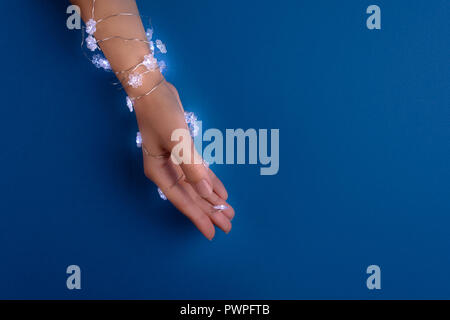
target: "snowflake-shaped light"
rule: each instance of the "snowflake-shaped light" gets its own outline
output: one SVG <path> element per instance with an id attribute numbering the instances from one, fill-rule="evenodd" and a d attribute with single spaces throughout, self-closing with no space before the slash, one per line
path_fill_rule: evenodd
<path id="1" fill-rule="evenodd" d="M 212 207 L 216 210 L 222 211 L 223 210 L 224 210 L 228 208 L 228 206 L 221 204 L 220 205 L 216 205 Z"/>
<path id="2" fill-rule="evenodd" d="M 158 63 L 156 58 L 151 54 L 149 54 L 144 56 L 143 65 L 150 71 L 154 71 L 158 67 Z"/>
<path id="3" fill-rule="evenodd" d="M 152 42 L 151 40 L 149 43 L 149 47 L 152 53 L 154 53 L 155 49 L 153 40 Z"/>
<path id="4" fill-rule="evenodd" d="M 96 21 L 92 19 L 89 19 L 86 23 L 86 31 L 89 35 L 93 35 L 96 31 Z"/>
<path id="5" fill-rule="evenodd" d="M 167 52 L 166 46 L 165 45 L 162 41 L 158 39 L 157 41 L 156 39 L 156 46 L 162 54 L 166 54 Z"/>
<path id="6" fill-rule="evenodd" d="M 166 62 L 162 60 L 158 62 L 159 70 L 160 68 L 161 73 L 164 72 L 167 67 L 166 63 L 164 63 Z"/>
<path id="7" fill-rule="evenodd" d="M 141 87 L 143 82 L 143 78 L 142 74 L 138 73 L 133 73 L 129 75 L 129 78 L 128 83 L 131 87 L 136 88 Z"/>
<path id="8" fill-rule="evenodd" d="M 138 148 L 141 148 L 142 146 L 142 137 L 140 132 L 137 132 L 136 137 L 136 144 Z"/>
<path id="9" fill-rule="evenodd" d="M 109 61 L 105 58 L 100 55 L 101 54 L 97 54 L 92 57 L 92 62 L 97 68 L 101 68 L 107 71 L 111 70 L 111 67 Z"/>
<path id="10" fill-rule="evenodd" d="M 86 39 L 86 45 L 89 50 L 94 51 L 98 48 L 97 42 L 95 38 L 91 35 L 89 35 Z"/>
<path id="11" fill-rule="evenodd" d="M 161 199 L 166 200 L 167 200 L 167 198 L 160 188 L 158 188 L 158 193 L 161 198 Z"/>
<path id="12" fill-rule="evenodd" d="M 149 42 L 152 40 L 153 34 L 153 29 L 151 28 L 147 28 L 146 33 L 146 37 Z"/>
<path id="13" fill-rule="evenodd" d="M 130 112 L 133 112 L 133 102 L 127 95 L 126 99 L 126 103 L 128 108 Z"/>
<path id="14" fill-rule="evenodd" d="M 197 118 L 193 112 L 186 112 L 184 113 L 185 117 L 185 120 L 188 125 L 190 132 L 191 136 L 195 137 L 196 136 L 198 135 L 199 131 L 199 127 L 197 124 Z"/>

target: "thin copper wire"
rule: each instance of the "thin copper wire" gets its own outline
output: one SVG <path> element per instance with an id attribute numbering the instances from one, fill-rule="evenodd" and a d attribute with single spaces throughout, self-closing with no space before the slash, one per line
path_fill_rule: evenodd
<path id="1" fill-rule="evenodd" d="M 165 80 L 165 78 L 163 78 L 160 82 L 155 85 L 152 89 L 145 93 L 139 96 L 132 98 L 134 97 L 130 97 L 130 98 L 133 102 L 142 98 L 149 95 L 157 89 Z"/>
<path id="2" fill-rule="evenodd" d="M 158 159 L 161 159 L 166 158 L 166 159 L 170 157 L 170 152 L 167 152 L 163 154 L 157 155 L 152 154 L 148 151 L 147 147 L 143 144 L 142 145 L 142 149 L 145 155 L 148 156 Z"/>

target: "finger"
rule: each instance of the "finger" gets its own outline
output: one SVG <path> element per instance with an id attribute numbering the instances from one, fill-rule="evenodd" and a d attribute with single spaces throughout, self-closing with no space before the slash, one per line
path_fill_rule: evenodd
<path id="1" fill-rule="evenodd" d="M 208 168 L 206 171 L 209 173 L 210 181 L 209 181 L 213 190 L 221 197 L 226 200 L 228 198 L 228 194 L 227 191 L 222 183 L 212 171 Z M 181 102 L 180 95 L 178 94 L 178 90 L 170 83 L 168 81 L 167 84 L 169 88 L 175 96 L 182 111 L 184 112 L 183 104 Z M 186 176 L 193 181 L 194 181 L 192 177 L 189 173 L 185 172 Z M 204 176 L 203 173 L 197 174 L 199 173 L 193 173 L 196 177 L 199 175 Z M 208 195 L 209 194 L 209 190 L 207 190 Z M 189 170 L 189 168 L 186 169 Z"/>
<path id="2" fill-rule="evenodd" d="M 229 218 L 225 216 L 223 212 L 209 208 L 210 211 L 209 216 L 210 218 L 216 226 L 220 228 L 221 230 L 227 234 L 231 231 L 232 225 Z M 201 200 L 204 201 L 206 200 Z"/>
<path id="3" fill-rule="evenodd" d="M 214 173 L 211 169 L 208 169 L 208 171 L 213 187 L 214 190 L 222 199 L 227 200 L 228 198 L 228 194 L 226 189 L 223 184 L 220 180 Z"/>
<path id="4" fill-rule="evenodd" d="M 226 202 L 214 192 L 211 195 L 204 199 L 206 200 L 213 206 L 217 206 L 222 205 L 226 206 L 226 209 L 221 210 L 230 220 L 234 218 L 235 213 L 233 208 Z"/>
<path id="5" fill-rule="evenodd" d="M 202 158 L 195 149 L 195 145 L 185 122 L 184 117 L 178 117 L 171 120 L 171 128 L 167 134 L 168 139 L 164 139 L 165 148 L 171 153 L 171 159 L 173 163 L 179 165 L 184 173 L 188 182 L 191 183 L 194 188 L 201 197 L 208 197 L 213 191 L 212 184 L 208 173 L 208 169 L 204 166 Z"/>
<path id="6" fill-rule="evenodd" d="M 219 179 L 212 173 L 210 169 L 205 166 L 200 156 L 195 149 L 192 143 L 186 143 L 183 148 L 182 157 L 174 148 L 179 146 L 174 145 L 170 150 L 172 150 L 171 154 L 171 158 L 174 163 L 178 163 L 180 167 L 183 171 L 186 177 L 186 181 L 190 183 L 198 194 L 203 198 L 207 200 L 214 205 L 225 204 L 223 198 L 219 197 L 213 188 L 213 180 L 215 181 L 217 190 L 223 197 L 227 197 L 226 191 Z M 225 214 L 230 217 L 230 219 L 234 217 L 234 209 L 225 210 Z M 191 138 L 186 132 L 182 137 L 182 141 L 192 142 Z"/>
<path id="7" fill-rule="evenodd" d="M 227 208 L 223 210 L 221 210 L 226 217 L 231 221 L 232 221 L 235 215 L 235 212 L 232 206 L 225 202 L 221 203 L 222 204 L 228 207 Z"/>
<path id="8" fill-rule="evenodd" d="M 183 163 L 181 166 L 186 176 L 187 181 L 191 183 L 196 191 L 203 197 L 207 196 L 212 193 L 213 187 L 213 181 L 209 179 L 208 169 L 203 167 L 203 160 L 200 166 L 200 160 L 199 160 L 197 164 L 187 165 Z M 171 83 L 167 83 L 169 88 L 175 96 L 182 111 L 184 112 L 183 106 L 177 90 Z M 196 152 L 194 147 L 192 147 L 192 154 L 198 157 L 197 159 L 201 159 L 201 156 Z M 222 184 L 222 188 L 219 190 L 220 194 L 224 194 L 223 191 L 224 188 Z M 192 146 L 194 146 L 193 142 L 191 141 Z M 221 187 L 218 185 L 219 189 Z M 219 179 L 220 185 L 221 183 Z"/>
<path id="9" fill-rule="evenodd" d="M 167 190 L 162 189 L 168 200 L 172 202 L 176 208 L 189 218 L 191 221 L 200 231 L 207 239 L 212 240 L 215 234 L 215 230 L 212 221 L 208 215 L 196 204 L 190 196 L 187 190 L 188 184 L 184 182 L 181 182 Z"/>
<path id="10" fill-rule="evenodd" d="M 234 217 L 235 216 L 235 212 L 231 205 L 230 205 L 221 198 L 219 197 L 215 198 L 218 200 L 214 205 L 215 206 L 224 206 L 227 208 L 219 210 L 231 221 Z"/>
<path id="11" fill-rule="evenodd" d="M 205 167 L 201 164 L 190 164 L 182 163 L 180 166 L 186 176 L 186 180 L 190 183 L 198 194 L 203 198 L 207 199 L 213 195 L 213 189 L 211 180 L 209 175 Z"/>
<path id="12" fill-rule="evenodd" d="M 232 226 L 229 218 L 220 210 L 214 209 L 212 204 L 200 197 L 198 195 L 194 189 L 189 184 L 188 191 L 195 200 L 195 201 L 200 208 L 205 212 L 216 226 L 226 233 L 230 232 Z"/>
<path id="13" fill-rule="evenodd" d="M 228 196 L 227 192 L 221 181 L 215 175 L 211 170 L 203 165 L 203 160 L 196 150 L 191 137 L 187 135 L 182 137 L 190 142 L 185 145 L 185 149 L 191 150 L 191 154 L 187 158 L 191 160 L 186 163 L 185 161 L 181 161 L 181 167 L 186 176 L 186 180 L 191 183 L 194 188 L 201 196 L 206 198 L 214 191 L 226 200 Z M 179 105 L 182 111 L 184 111 L 178 92 L 172 84 L 167 82 L 167 85 L 170 91 L 174 94 Z M 174 146 L 178 144 L 178 141 L 171 141 L 168 146 L 168 150 L 172 151 Z"/>
<path id="14" fill-rule="evenodd" d="M 188 217 L 202 233 L 207 238 L 211 240 L 214 236 L 215 232 L 213 224 L 208 216 L 196 203 L 186 187 L 188 184 L 179 179 L 184 176 L 181 169 L 166 159 L 160 159 L 145 157 L 144 155 L 144 169 L 146 176 L 158 185 L 169 201 L 173 203 L 175 207 Z"/>
<path id="15" fill-rule="evenodd" d="M 198 194 L 202 197 L 205 198 L 209 197 L 213 192 L 212 184 L 208 170 L 203 164 L 203 160 L 196 150 L 193 142 L 188 131 L 179 131 L 180 135 L 175 139 L 168 142 L 168 149 L 171 153 L 171 159 L 173 163 L 179 165 L 186 177 L 186 181 L 190 183 Z"/>

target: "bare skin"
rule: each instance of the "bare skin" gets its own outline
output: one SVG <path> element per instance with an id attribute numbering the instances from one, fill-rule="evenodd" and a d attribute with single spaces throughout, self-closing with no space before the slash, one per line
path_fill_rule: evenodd
<path id="1" fill-rule="evenodd" d="M 184 110 L 177 91 L 173 85 L 164 80 L 153 93 L 136 101 L 134 105 L 137 120 L 144 144 L 143 152 L 144 174 L 160 188 L 171 202 L 184 214 L 189 218 L 205 237 L 211 240 L 215 234 L 214 224 L 226 233 L 231 231 L 231 221 L 234 216 L 234 210 L 226 201 L 228 197 L 227 191 L 221 182 L 210 169 L 199 163 L 177 165 L 168 157 L 163 155 L 169 154 L 177 141 L 171 141 L 171 136 L 174 130 L 182 128 L 188 129 L 184 117 Z M 150 50 L 147 44 L 137 41 L 125 41 L 118 39 L 112 39 L 99 44 L 105 56 L 111 64 L 112 69 L 116 72 L 129 69 L 142 61 L 144 55 L 149 54 Z M 145 31 L 140 18 L 136 16 L 122 16 L 111 18 L 97 25 L 97 30 L 94 35 L 97 40 L 112 36 L 118 36 L 146 40 Z M 139 14 L 136 4 L 134 0 L 96 0 L 95 7 L 95 20 L 122 12 Z M 158 71 L 145 73 L 142 87 L 134 88 L 126 85 L 126 80 L 119 76 L 129 97 L 137 97 L 147 92 L 161 82 L 164 76 Z M 80 7 L 83 20 L 86 21 L 92 18 L 92 0 L 72 0 L 72 3 Z M 214 210 L 212 206 L 220 204 L 225 204 L 229 208 L 221 211 Z M 196 151 L 192 149 L 192 157 Z"/>

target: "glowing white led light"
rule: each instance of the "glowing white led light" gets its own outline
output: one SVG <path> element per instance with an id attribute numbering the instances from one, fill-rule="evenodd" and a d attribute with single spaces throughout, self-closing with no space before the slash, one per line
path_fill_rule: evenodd
<path id="1" fill-rule="evenodd" d="M 141 148 L 142 146 L 142 137 L 140 132 L 137 132 L 136 137 L 136 144 L 138 148 Z"/>
<path id="2" fill-rule="evenodd" d="M 153 29 L 151 28 L 147 28 L 146 33 L 146 37 L 149 42 L 152 40 L 153 34 Z"/>
<path id="3" fill-rule="evenodd" d="M 161 199 L 166 200 L 167 200 L 167 198 L 160 188 L 158 188 L 158 193 L 161 198 Z"/>
<path id="4" fill-rule="evenodd" d="M 97 68 L 101 68 L 107 71 L 111 71 L 111 67 L 108 60 L 100 55 L 101 54 L 97 54 L 92 57 L 92 62 Z"/>
<path id="5" fill-rule="evenodd" d="M 142 86 L 143 80 L 142 74 L 137 73 L 133 73 L 129 75 L 129 78 L 128 83 L 131 87 L 136 88 Z"/>
<path id="6" fill-rule="evenodd" d="M 126 103 L 128 108 L 130 112 L 133 112 L 133 102 L 127 95 L 126 99 Z"/>
<path id="7" fill-rule="evenodd" d="M 86 23 L 86 31 L 89 35 L 93 35 L 96 31 L 96 21 L 92 19 L 89 19 Z"/>
<path id="8" fill-rule="evenodd" d="M 166 54 L 167 52 L 166 46 L 165 45 L 162 41 L 158 39 L 155 43 L 156 43 L 156 46 L 162 54 Z"/>
<path id="9" fill-rule="evenodd" d="M 91 35 L 89 35 L 86 39 L 86 45 L 89 50 L 94 51 L 98 48 L 97 42 L 95 38 Z"/>
<path id="10" fill-rule="evenodd" d="M 142 63 L 149 71 L 153 71 L 157 69 L 158 65 L 157 59 L 151 54 L 149 54 L 144 56 L 144 59 Z"/>
<path id="11" fill-rule="evenodd" d="M 166 61 L 159 61 L 158 66 L 159 64 L 159 68 L 162 74 L 163 71 L 164 72 L 167 66 L 165 62 Z"/>
<path id="12" fill-rule="evenodd" d="M 221 204 L 222 205 L 217 205 L 213 207 L 215 210 L 224 210 L 228 208 L 228 206 Z"/>

